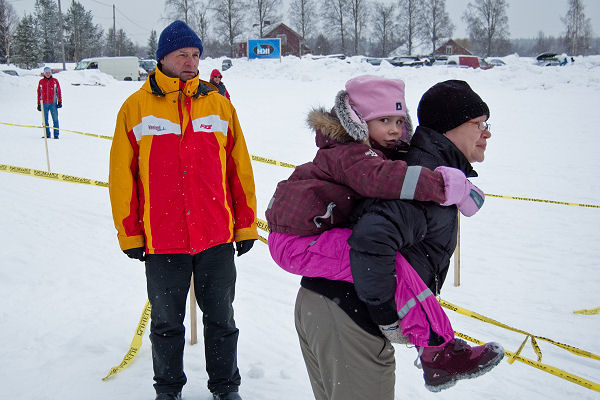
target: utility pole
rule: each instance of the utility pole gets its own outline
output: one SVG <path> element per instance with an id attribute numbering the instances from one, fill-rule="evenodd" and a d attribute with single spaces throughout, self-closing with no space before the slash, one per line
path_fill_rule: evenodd
<path id="1" fill-rule="evenodd" d="M 58 1 L 59 20 L 60 32 L 61 47 L 62 55 L 62 64 L 63 70 L 66 70 L 65 57 L 64 38 L 63 29 L 64 31 L 63 22 L 61 7 L 61 1 L 59 0 Z M 74 60 L 77 61 L 79 60 Z"/>

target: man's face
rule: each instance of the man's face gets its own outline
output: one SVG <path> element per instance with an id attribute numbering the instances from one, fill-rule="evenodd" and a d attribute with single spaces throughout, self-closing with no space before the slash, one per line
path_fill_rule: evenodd
<path id="1" fill-rule="evenodd" d="M 186 81 L 196 76 L 198 72 L 198 67 L 200 55 L 199 49 L 194 47 L 189 47 L 173 51 L 162 58 L 160 61 L 162 65 L 162 72 L 166 75 L 173 78 L 178 78 L 183 81 Z"/>
<path id="2" fill-rule="evenodd" d="M 484 155 L 487 145 L 487 140 L 491 137 L 491 133 L 487 128 L 481 131 L 480 127 L 485 127 L 483 123 L 488 119 L 485 115 L 466 122 L 444 134 L 446 135 L 465 156 L 469 162 L 482 162 L 484 159 Z"/>
<path id="3" fill-rule="evenodd" d="M 52 76 L 52 72 L 50 71 L 46 71 L 42 74 L 47 78 L 50 78 Z"/>

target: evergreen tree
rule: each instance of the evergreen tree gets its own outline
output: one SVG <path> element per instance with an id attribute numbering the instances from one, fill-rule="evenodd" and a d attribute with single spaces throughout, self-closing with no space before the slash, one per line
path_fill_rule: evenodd
<path id="1" fill-rule="evenodd" d="M 147 44 L 146 58 L 150 59 L 154 59 L 156 57 L 157 43 L 157 32 L 154 30 L 152 30 L 149 38 Z"/>
<path id="2" fill-rule="evenodd" d="M 0 63 L 11 63 L 11 43 L 13 34 L 19 21 L 12 5 L 6 0 L 0 0 Z"/>
<path id="3" fill-rule="evenodd" d="M 84 7 L 77 1 L 73 0 L 64 20 L 66 32 L 65 39 L 65 47 L 66 57 L 71 60 L 78 61 L 84 58 L 101 55 L 102 53 L 102 43 L 103 30 L 97 25 L 93 24 L 91 11 L 86 11 Z"/>
<path id="4" fill-rule="evenodd" d="M 13 60 L 16 65 L 21 68 L 29 69 L 38 67 L 42 60 L 38 38 L 35 26 L 33 15 L 25 15 L 21 20 L 16 29 L 13 38 Z"/>
<path id="5" fill-rule="evenodd" d="M 35 10 L 34 14 L 35 18 L 36 28 L 40 35 L 40 42 L 43 60 L 46 62 L 56 62 L 59 60 L 60 48 L 60 31 L 58 11 L 58 7 L 54 0 L 36 0 L 35 5 Z"/>

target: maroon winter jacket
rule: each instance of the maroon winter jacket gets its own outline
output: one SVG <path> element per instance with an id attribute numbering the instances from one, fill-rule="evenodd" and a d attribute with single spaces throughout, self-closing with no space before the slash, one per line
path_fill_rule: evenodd
<path id="1" fill-rule="evenodd" d="M 344 129 L 336 115 L 320 109 L 309 112 L 308 123 L 316 132 L 317 154 L 313 161 L 297 167 L 287 180 L 279 182 L 265 214 L 271 231 L 304 236 L 318 234 L 333 227 L 345 226 L 349 222 L 351 213 L 358 201 L 367 198 L 398 199 L 445 202 L 444 183 L 441 174 L 418 166 L 408 167 L 404 161 L 386 159 L 382 152 L 372 148 L 369 144 L 356 142 Z"/>

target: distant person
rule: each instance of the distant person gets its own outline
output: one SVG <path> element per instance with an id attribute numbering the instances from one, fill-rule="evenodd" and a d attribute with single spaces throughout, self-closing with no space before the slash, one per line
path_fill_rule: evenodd
<path id="1" fill-rule="evenodd" d="M 113 217 L 121 250 L 130 258 L 145 262 L 147 293 L 152 307 L 150 331 L 156 400 L 181 400 L 181 390 L 187 381 L 184 369 L 185 326 L 186 301 L 193 275 L 196 300 L 203 314 L 205 367 L 208 375 L 207 385 L 214 400 L 241 400 L 238 392 L 241 381 L 237 360 L 238 329 L 235 322 L 233 305 L 236 279 L 235 250 L 238 257 L 249 251 L 257 238 L 255 186 L 250 158 L 236 112 L 233 105 L 198 76 L 198 65 L 203 48 L 202 41 L 188 25 L 176 20 L 161 32 L 156 52 L 157 66 L 141 87 L 124 102 L 118 114 L 110 155 L 109 188 Z"/>
<path id="2" fill-rule="evenodd" d="M 219 93 L 224 96 L 228 99 L 230 99 L 230 96 L 223 82 L 222 81 L 222 75 L 218 69 L 213 69 L 210 76 L 210 83 L 211 83 L 217 88 Z"/>
<path id="3" fill-rule="evenodd" d="M 43 112 L 45 129 L 46 133 L 46 138 L 52 138 L 49 127 L 48 112 L 52 117 L 54 139 L 59 139 L 59 128 L 58 111 L 57 109 L 62 107 L 62 99 L 60 86 L 58 80 L 52 76 L 52 70 L 48 67 L 43 68 L 43 77 L 39 82 L 37 92 L 37 110 Z"/>

